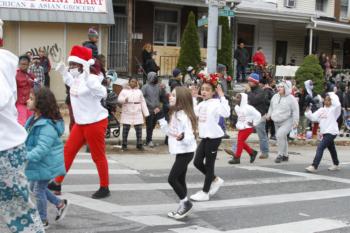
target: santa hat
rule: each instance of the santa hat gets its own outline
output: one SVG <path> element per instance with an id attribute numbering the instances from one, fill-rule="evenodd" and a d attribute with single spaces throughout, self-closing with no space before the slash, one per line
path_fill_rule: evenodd
<path id="1" fill-rule="evenodd" d="M 248 78 L 248 81 L 250 81 L 254 83 L 259 84 L 260 80 L 260 78 L 259 74 L 255 73 L 251 73 Z"/>
<path id="2" fill-rule="evenodd" d="M 88 36 L 91 37 L 95 37 L 93 36 L 98 37 L 99 36 L 98 32 L 94 27 L 90 27 L 92 28 L 89 28 L 88 32 Z"/>
<path id="3" fill-rule="evenodd" d="M 89 48 L 88 48 L 81 46 L 76 46 L 78 45 L 74 46 L 73 47 L 68 58 L 68 62 L 74 62 L 83 65 L 84 69 L 84 70 L 89 71 L 90 66 L 93 65 L 94 65 L 95 62 L 92 55 L 92 50 Z"/>
<path id="4" fill-rule="evenodd" d="M 3 27 L 3 22 L 0 18 L 0 47 L 4 46 L 3 45 L 3 30 L 2 25 Z"/>

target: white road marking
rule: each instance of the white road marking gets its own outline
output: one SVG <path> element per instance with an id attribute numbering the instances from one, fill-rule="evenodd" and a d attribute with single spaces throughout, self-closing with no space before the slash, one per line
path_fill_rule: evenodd
<path id="1" fill-rule="evenodd" d="M 93 160 L 91 159 L 75 159 L 73 163 L 76 164 L 94 164 Z M 108 163 L 111 164 L 117 164 L 118 162 L 114 160 L 108 160 Z"/>
<path id="2" fill-rule="evenodd" d="M 270 195 L 254 197 L 221 200 L 204 202 L 194 203 L 194 212 L 208 211 L 212 209 L 221 209 L 245 207 L 261 206 L 265 205 L 280 204 L 305 201 L 309 201 L 329 199 L 346 197 L 350 197 L 350 188 L 348 189 L 339 189 L 320 191 L 308 192 L 304 192 L 288 194 Z M 158 204 L 140 205 L 122 206 L 98 200 L 94 200 L 83 196 L 67 193 L 67 198 L 72 199 L 70 203 L 86 208 L 106 213 L 119 214 L 137 215 L 141 216 L 152 215 L 165 215 L 169 210 L 173 210 L 177 208 L 177 203 L 171 204 Z"/>
<path id="3" fill-rule="evenodd" d="M 72 169 L 68 171 L 67 175 L 96 175 L 98 174 L 97 169 Z M 112 175 L 133 175 L 140 174 L 137 170 L 125 169 L 109 169 L 109 174 Z"/>
<path id="4" fill-rule="evenodd" d="M 299 182 L 303 182 L 311 180 L 319 180 L 319 178 L 297 177 L 275 177 L 271 178 L 260 178 L 243 180 L 229 181 L 225 181 L 224 186 L 228 187 L 231 186 L 257 185 L 262 184 L 273 184 L 280 183 Z M 108 188 L 112 191 L 132 191 L 153 190 L 172 190 L 171 186 L 167 183 L 130 183 L 128 184 L 111 184 Z M 83 192 L 94 191 L 99 184 L 90 184 L 88 185 L 66 185 L 62 186 L 64 192 Z M 203 185 L 202 181 L 201 183 L 193 183 L 187 184 L 187 188 L 201 188 Z"/>
<path id="5" fill-rule="evenodd" d="M 288 175 L 303 177 L 307 178 L 314 179 L 324 180 L 337 182 L 342 183 L 350 184 L 350 179 L 346 179 L 342 178 L 327 176 L 314 174 L 303 172 L 298 172 L 290 171 L 279 169 L 266 167 L 252 166 L 237 166 L 237 168 L 246 169 L 246 170 L 261 171 L 276 173 Z"/>
<path id="6" fill-rule="evenodd" d="M 310 217 L 310 215 L 303 213 L 299 213 L 300 216 L 306 217 Z"/>
<path id="7" fill-rule="evenodd" d="M 319 219 L 314 219 L 302 221 L 286 223 L 282 224 L 272 225 L 258 227 L 241 229 L 236 230 L 222 231 L 206 228 L 195 226 L 185 227 L 187 228 L 170 229 L 168 230 L 178 233 L 297 233 L 312 233 L 316 232 L 333 230 L 349 226 L 347 224 L 338 220 L 329 219 L 321 218 L 317 218 Z"/>

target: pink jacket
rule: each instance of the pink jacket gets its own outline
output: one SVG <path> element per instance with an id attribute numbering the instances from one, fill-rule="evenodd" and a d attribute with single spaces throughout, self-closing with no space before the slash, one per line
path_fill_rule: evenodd
<path id="1" fill-rule="evenodd" d="M 33 74 L 27 73 L 20 70 L 17 70 L 16 78 L 17 88 L 17 102 L 15 103 L 19 104 L 26 105 L 29 98 L 30 92 L 33 87 L 34 82 L 34 78 L 35 78 Z"/>
<path id="2" fill-rule="evenodd" d="M 124 87 L 118 97 L 118 102 L 122 104 L 122 108 L 121 121 L 119 121 L 123 124 L 136 125 L 143 124 L 144 122 L 144 117 L 145 117 L 149 116 L 149 112 L 143 94 L 141 90 L 137 88 L 133 89 L 127 86 L 128 87 Z M 127 103 L 126 101 L 127 98 Z"/>

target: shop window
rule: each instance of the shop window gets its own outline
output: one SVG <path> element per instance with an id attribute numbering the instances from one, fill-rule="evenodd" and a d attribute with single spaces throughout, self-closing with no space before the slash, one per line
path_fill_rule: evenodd
<path id="1" fill-rule="evenodd" d="M 341 0 L 341 5 L 340 18 L 343 19 L 348 19 L 348 14 L 349 0 Z"/>
<path id="2" fill-rule="evenodd" d="M 178 44 L 180 31 L 179 28 L 180 28 L 179 21 L 180 18 L 178 10 L 171 10 L 155 9 L 154 26 L 154 44 L 156 45 L 173 46 L 177 46 Z"/>
<path id="3" fill-rule="evenodd" d="M 323 12 L 325 12 L 327 7 L 328 0 L 316 0 L 316 11 Z"/>

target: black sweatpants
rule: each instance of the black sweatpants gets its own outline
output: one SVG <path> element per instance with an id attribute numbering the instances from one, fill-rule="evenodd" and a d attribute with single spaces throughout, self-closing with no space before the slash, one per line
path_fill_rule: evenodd
<path id="1" fill-rule="evenodd" d="M 191 153 L 178 154 L 177 153 L 176 158 L 168 178 L 168 183 L 170 184 L 180 200 L 184 199 L 187 195 L 186 174 L 188 165 L 193 158 L 194 156 L 194 152 L 189 152 Z"/>
<path id="2" fill-rule="evenodd" d="M 122 145 L 127 146 L 128 143 L 127 142 L 128 136 L 131 126 L 132 125 L 124 124 L 123 123 L 122 140 Z M 134 125 L 134 126 L 136 132 L 137 144 L 138 146 L 142 145 L 142 124 L 138 125 Z"/>
<path id="3" fill-rule="evenodd" d="M 207 193 L 209 192 L 211 184 L 215 177 L 215 171 L 214 171 L 217 152 L 219 146 L 221 142 L 221 138 L 209 139 L 211 138 L 204 138 L 206 139 L 202 139 L 197 149 L 194 161 L 194 166 L 199 170 L 205 175 L 205 180 L 203 188 L 203 191 Z M 204 162 L 205 159 L 205 164 Z"/>
<path id="4" fill-rule="evenodd" d="M 154 128 L 155 128 L 158 118 L 159 120 L 160 114 L 160 113 L 155 114 L 154 112 L 150 113 L 151 114 L 147 117 L 146 118 L 146 143 L 148 143 L 152 141 Z"/>

